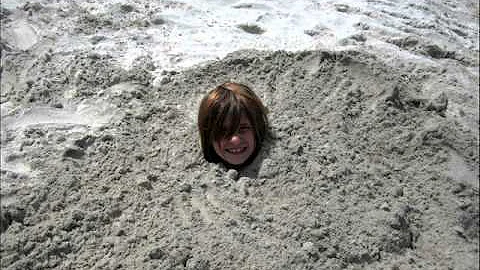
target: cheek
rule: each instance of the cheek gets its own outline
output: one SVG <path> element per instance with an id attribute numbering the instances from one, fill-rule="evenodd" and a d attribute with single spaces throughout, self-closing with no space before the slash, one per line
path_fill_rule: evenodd
<path id="1" fill-rule="evenodd" d="M 213 145 L 213 147 L 217 154 L 220 154 L 221 153 L 222 145 L 221 141 L 214 141 L 212 145 Z"/>
<path id="2" fill-rule="evenodd" d="M 254 134 L 252 133 L 254 132 L 250 133 L 248 138 L 249 142 L 253 147 L 254 148 L 256 148 L 256 140 Z"/>

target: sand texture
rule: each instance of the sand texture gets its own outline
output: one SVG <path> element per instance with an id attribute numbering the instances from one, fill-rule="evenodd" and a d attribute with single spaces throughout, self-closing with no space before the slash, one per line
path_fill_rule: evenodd
<path id="1" fill-rule="evenodd" d="M 150 57 L 137 57 L 126 70 L 116 57 L 97 53 L 92 49 L 76 49 L 69 52 L 52 50 L 49 39 L 42 36 L 27 23 L 18 23 L 2 44 L 1 104 L 2 108 L 1 229 L 1 269 L 340 269 L 479 269 L 479 176 L 478 49 L 454 53 L 407 40 L 394 39 L 408 52 L 421 57 L 391 59 L 379 52 L 360 47 L 351 47 L 341 51 L 319 50 L 298 52 L 243 50 L 232 53 L 222 59 L 181 71 L 164 71 L 158 81 L 152 74 L 154 63 Z M 221 165 L 207 163 L 202 157 L 196 127 L 198 103 L 207 90 L 227 80 L 243 82 L 253 87 L 269 109 L 270 135 L 257 159 L 242 171 L 228 170 Z M 22 12 L 42 12 L 46 7 L 32 5 Z M 2 8 L 2 19 L 5 24 L 14 15 Z"/>

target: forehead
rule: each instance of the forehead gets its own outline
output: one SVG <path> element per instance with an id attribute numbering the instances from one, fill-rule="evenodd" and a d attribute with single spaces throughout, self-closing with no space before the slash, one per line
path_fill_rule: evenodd
<path id="1" fill-rule="evenodd" d="M 250 121 L 247 116 L 243 115 L 242 115 L 240 119 L 240 124 L 242 125 L 246 124 L 250 125 Z"/>
<path id="2" fill-rule="evenodd" d="M 250 124 L 250 121 L 248 117 L 244 114 L 242 114 L 239 120 L 239 124 Z M 231 117 L 227 117 L 229 118 L 225 119 L 224 124 L 225 125 L 227 126 L 230 125 L 232 120 Z"/>
<path id="3" fill-rule="evenodd" d="M 233 120 L 228 118 L 224 121 L 222 129 L 225 131 L 229 130 L 233 132 L 239 127 L 242 126 L 251 126 L 251 123 L 248 117 L 247 116 L 242 114 L 242 115 L 239 120 L 238 125 L 237 127 L 234 121 L 234 123 L 230 122 Z"/>

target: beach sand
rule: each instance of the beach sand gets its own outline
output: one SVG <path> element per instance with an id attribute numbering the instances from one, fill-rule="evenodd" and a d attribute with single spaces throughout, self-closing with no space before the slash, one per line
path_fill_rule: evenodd
<path id="1" fill-rule="evenodd" d="M 117 58 L 81 48 L 68 53 L 52 51 L 48 40 L 32 44 L 33 37 L 39 38 L 26 22 L 18 25 L 2 45 L 2 88 L 1 255 L 1 269 L 453 269 L 478 269 L 479 253 L 478 50 L 453 52 L 410 39 L 396 39 L 391 42 L 422 58 L 390 58 L 368 48 L 354 47 L 340 51 L 320 50 L 298 52 L 243 50 L 232 53 L 222 59 L 179 71 L 163 71 L 161 80 L 155 83 L 153 59 L 146 57 L 135 58 L 130 69 L 123 68 Z M 220 83 L 232 80 L 251 85 L 269 109 L 270 135 L 256 161 L 241 171 L 227 170 L 221 165 L 207 163 L 202 157 L 196 123 L 198 104 L 205 93 Z M 1 18 L 4 22 L 13 16 L 3 9 Z"/>

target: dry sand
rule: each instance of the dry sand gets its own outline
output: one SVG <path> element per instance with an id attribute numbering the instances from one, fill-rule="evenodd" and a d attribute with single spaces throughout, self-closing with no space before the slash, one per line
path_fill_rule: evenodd
<path id="1" fill-rule="evenodd" d="M 50 49 L 48 41 L 32 44 L 32 39 L 10 36 L 9 43 L 2 42 L 2 78 L 1 265 L 4 269 L 478 269 L 479 252 L 478 51 L 451 52 L 424 43 L 421 38 L 391 40 L 413 54 L 426 55 L 431 60 L 405 59 L 390 60 L 380 53 L 358 48 L 336 52 L 324 50 L 293 53 L 282 52 L 238 51 L 221 60 L 180 72 L 164 72 L 161 83 L 153 85 L 152 60 L 147 57 L 136 59 L 132 69 L 124 70 L 115 58 L 88 50 L 75 50 L 70 53 L 57 53 Z M 271 135 L 254 163 L 241 171 L 227 170 L 222 166 L 205 162 L 201 155 L 196 127 L 196 113 L 199 100 L 209 89 L 226 80 L 235 80 L 251 85 L 270 109 Z M 3 24 L 14 15 L 2 9 Z M 29 33 L 28 24 L 17 24 L 22 33 Z"/>

